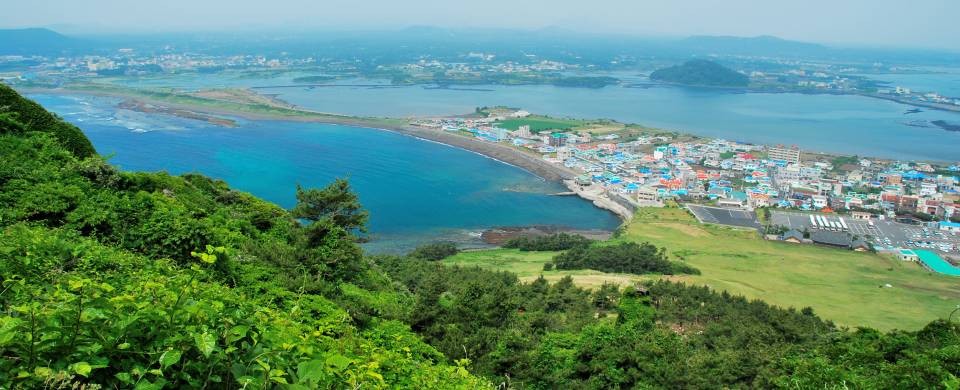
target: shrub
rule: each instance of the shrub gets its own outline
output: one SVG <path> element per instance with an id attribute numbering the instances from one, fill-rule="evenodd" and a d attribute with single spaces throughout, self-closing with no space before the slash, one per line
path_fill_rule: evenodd
<path id="1" fill-rule="evenodd" d="M 514 238 L 507 241 L 502 247 L 513 248 L 523 251 L 553 251 L 568 250 L 577 247 L 583 247 L 588 246 L 594 241 L 580 235 L 564 233 L 558 233 L 553 235 L 541 236 L 523 236 Z"/>
<path id="2" fill-rule="evenodd" d="M 436 242 L 438 243 L 433 243 L 422 245 L 418 247 L 407 256 L 419 259 L 431 261 L 438 261 L 457 254 L 459 250 L 455 244 L 451 242 Z"/>
<path id="3" fill-rule="evenodd" d="M 553 261 L 557 269 L 591 269 L 606 272 L 641 274 L 651 273 L 670 274 L 680 273 L 695 274 L 700 272 L 694 268 L 682 263 L 672 262 L 668 260 L 664 249 L 656 247 L 648 243 L 639 244 L 630 242 L 616 245 L 585 247 L 576 247 L 555 257 Z"/>

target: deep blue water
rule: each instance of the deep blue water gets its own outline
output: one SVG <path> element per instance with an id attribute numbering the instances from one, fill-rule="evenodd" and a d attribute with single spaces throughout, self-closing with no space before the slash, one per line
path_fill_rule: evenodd
<path id="1" fill-rule="evenodd" d="M 249 192 L 285 207 L 293 206 L 295 185 L 322 187 L 337 177 L 348 177 L 371 216 L 369 227 L 375 240 L 366 246 L 373 251 L 403 251 L 422 242 L 444 239 L 476 244 L 478 232 L 487 227 L 543 224 L 588 229 L 613 229 L 620 223 L 616 217 L 579 198 L 546 195 L 565 190 L 558 184 L 546 182 L 526 171 L 467 151 L 382 130 L 322 124 L 263 121 L 242 121 L 239 128 L 223 128 L 164 115 L 148 115 L 114 108 L 115 100 L 95 97 L 35 95 L 30 97 L 82 128 L 102 155 L 114 154 L 110 161 L 124 169 L 149 171 L 166 170 L 172 173 L 198 172 L 227 181 L 232 187 Z"/>

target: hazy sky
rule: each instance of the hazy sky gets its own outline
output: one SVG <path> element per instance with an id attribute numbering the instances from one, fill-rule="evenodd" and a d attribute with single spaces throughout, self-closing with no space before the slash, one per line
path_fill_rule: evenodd
<path id="1" fill-rule="evenodd" d="M 0 27 L 28 27 L 41 26 L 94 33 L 219 30 L 322 29 L 393 29 L 416 25 L 448 27 L 489 27 L 525 29 L 556 27 L 580 31 L 679 36 L 692 35 L 773 35 L 785 38 L 828 43 L 936 47 L 960 50 L 960 0 L 648 0 L 317 0 L 3 0 Z"/>

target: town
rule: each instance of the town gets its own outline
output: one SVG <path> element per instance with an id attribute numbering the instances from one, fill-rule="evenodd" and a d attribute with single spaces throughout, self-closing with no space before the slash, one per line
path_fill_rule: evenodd
<path id="1" fill-rule="evenodd" d="M 54 87 L 80 82 L 96 82 L 108 78 L 136 80 L 182 74 L 218 75 L 239 79 L 257 77 L 275 78 L 279 86 L 306 86 L 340 82 L 386 82 L 392 85 L 506 85 L 547 84 L 565 87 L 601 88 L 610 85 L 643 86 L 651 83 L 644 75 L 671 62 L 622 54 L 596 58 L 561 58 L 549 53 L 539 55 L 527 53 L 520 57 L 499 55 L 495 52 L 468 51 L 445 55 L 423 55 L 416 58 L 398 58 L 370 63 L 345 53 L 331 54 L 281 52 L 272 54 L 214 54 L 183 50 L 173 44 L 151 49 L 119 48 L 97 53 L 52 56 L 38 55 L 0 55 L 0 82 L 27 87 Z M 748 76 L 750 91 L 853 94 L 895 101 L 920 107 L 953 111 L 960 110 L 960 96 L 947 96 L 932 90 L 918 90 L 873 79 L 863 74 L 907 74 L 914 69 L 888 64 L 839 64 L 821 61 L 800 61 L 764 57 L 727 55 L 721 58 L 739 72 Z M 932 126 L 918 121 L 915 126 Z"/>
<path id="2" fill-rule="evenodd" d="M 905 260 L 922 260 L 922 264 L 939 272 L 960 274 L 959 270 L 940 258 L 960 261 L 960 166 L 921 162 L 905 162 L 810 153 L 785 145 L 765 146 L 718 139 L 703 139 L 662 132 L 594 131 L 601 128 L 581 122 L 535 116 L 524 110 L 498 108 L 479 110 L 475 116 L 415 120 L 412 125 L 472 137 L 480 141 L 508 145 L 524 153 L 535 155 L 569 174 L 566 183 L 572 191 L 628 219 L 631 211 L 641 207 L 662 207 L 668 203 L 683 203 L 701 222 L 755 229 L 769 239 L 833 246 L 847 249 L 889 252 Z"/>

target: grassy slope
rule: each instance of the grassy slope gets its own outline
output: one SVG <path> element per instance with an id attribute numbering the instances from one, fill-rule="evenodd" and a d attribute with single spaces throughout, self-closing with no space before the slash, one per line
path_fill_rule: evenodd
<path id="1" fill-rule="evenodd" d="M 703 271 L 701 276 L 670 277 L 753 298 L 759 298 L 776 305 L 799 307 L 811 306 L 823 317 L 848 326 L 866 325 L 880 329 L 917 329 L 934 319 L 947 316 L 960 300 L 960 279 L 930 273 L 911 263 L 904 263 L 882 256 L 807 245 L 799 245 L 765 241 L 750 232 L 709 225 L 700 225 L 682 209 L 642 209 L 629 226 L 621 240 L 649 241 L 659 246 L 667 247 L 672 257 L 681 258 Z M 523 277 L 536 277 L 543 264 L 551 258 L 554 253 L 525 253 L 501 250 L 463 253 L 445 261 L 450 264 L 468 264 L 515 271 Z M 573 272 L 578 283 L 590 286 L 599 285 L 603 280 L 622 281 L 641 278 L 622 275 L 605 274 L 593 271 Z M 567 273 L 553 271 L 543 274 L 549 278 L 557 278 Z M 879 288 L 888 282 L 893 288 Z"/>

